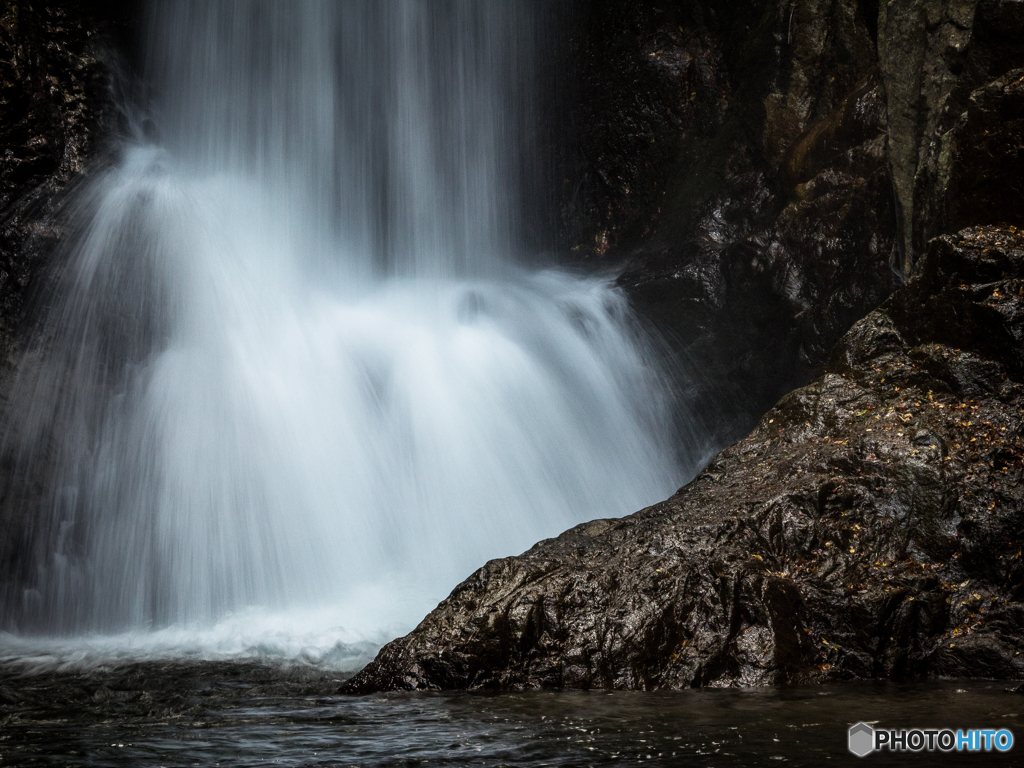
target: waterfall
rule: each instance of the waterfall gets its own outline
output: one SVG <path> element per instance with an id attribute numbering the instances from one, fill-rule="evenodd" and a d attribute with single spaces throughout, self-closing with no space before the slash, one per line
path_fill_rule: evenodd
<path id="1" fill-rule="evenodd" d="M 32 637 L 115 637 L 111 647 L 145 647 L 147 637 L 163 637 L 161 648 L 235 652 L 382 641 L 410 627 L 459 581 L 490 558 L 511 555 L 582 520 L 623 515 L 663 498 L 685 479 L 674 442 L 684 438 L 650 339 L 637 327 L 623 296 L 604 279 L 524 267 L 523 181 L 536 168 L 535 49 L 545 42 L 543 6 L 527 2 L 380 0 L 282 2 L 191 0 L 158 4 L 150 11 L 145 75 L 153 95 L 113 166 L 97 174 L 66 208 L 67 242 L 46 311 L 14 385 L 2 455 L 10 472 L 7 519 L 22 519 L 16 558 L 0 580 L 0 628 L 11 645 Z"/>

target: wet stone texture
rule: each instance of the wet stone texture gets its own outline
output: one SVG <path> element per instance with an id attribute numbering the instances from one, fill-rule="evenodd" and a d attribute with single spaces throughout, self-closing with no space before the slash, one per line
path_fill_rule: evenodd
<path id="1" fill-rule="evenodd" d="M 1012 72 L 1024 66 L 1024 48 L 1019 43 L 1024 30 L 1024 5 L 1014 0 L 925 0 L 913 3 L 885 3 L 880 6 L 878 48 L 890 119 L 888 145 L 898 214 L 900 269 L 908 274 L 932 237 L 970 225 L 997 222 L 1020 224 L 1019 184 L 1020 159 L 1019 90 L 1014 91 Z M 998 186 L 1003 194 L 992 194 Z"/>
<path id="2" fill-rule="evenodd" d="M 754 685 L 878 677 L 898 680 L 928 675 L 1024 678 L 1024 556 L 1021 552 L 1024 500 L 1024 235 L 1011 227 L 982 227 L 935 239 L 918 274 L 844 336 L 825 369 L 812 383 L 785 396 L 748 437 L 721 453 L 698 477 L 668 500 L 626 518 L 585 523 L 516 557 L 491 561 L 455 589 L 412 633 L 385 646 L 375 661 L 342 689 L 351 693 L 396 689 L 659 688 Z"/>
<path id="3" fill-rule="evenodd" d="M 754 3 L 687 0 L 676 4 L 598 2 L 589 8 L 580 54 L 584 74 L 574 124 L 581 126 L 565 178 L 563 217 L 574 254 L 591 262 L 625 265 L 619 281 L 637 308 L 665 335 L 690 368 L 705 374 L 685 395 L 708 420 L 707 431 L 719 447 L 744 434 L 781 394 L 808 381 L 848 326 L 879 304 L 898 283 L 891 267 L 897 224 L 887 140 L 887 108 L 876 48 L 878 6 L 853 0 Z"/>
<path id="4" fill-rule="evenodd" d="M 1022 89 L 1024 5 L 1014 0 L 923 0 L 911 3 L 817 0 L 759 2 L 707 0 L 627 4 L 605 0 L 587 5 L 579 52 L 584 78 L 574 107 L 579 131 L 565 172 L 562 216 L 573 253 L 591 263 L 625 265 L 618 283 L 703 380 L 685 385 L 698 414 L 709 414 L 705 428 L 719 447 L 743 435 L 782 394 L 811 380 L 851 324 L 879 305 L 914 268 L 931 238 L 969 226 L 999 223 L 1022 225 Z"/>
<path id="5" fill-rule="evenodd" d="M 55 3 L 5 2 L 0 8 L 0 362 L 10 368 L 19 330 L 42 269 L 62 235 L 55 215 L 64 191 L 82 175 L 101 147 L 98 138 L 112 118 L 109 69 L 103 58 L 111 25 L 97 21 L 95 12 L 113 12 L 115 3 L 105 0 L 89 10 L 74 2 Z"/>
<path id="6" fill-rule="evenodd" d="M 33 309 L 47 300 L 45 279 L 68 233 L 60 212 L 68 193 L 86 174 L 101 167 L 118 117 L 112 98 L 112 72 L 116 57 L 111 46 L 130 35 L 136 11 L 128 0 L 92 0 L 88 3 L 71 0 L 62 3 L 10 2 L 0 3 L 0 434 L 9 426 L 9 391 L 30 329 Z M 38 507 L 43 478 L 29 485 L 33 493 L 27 498 L 13 498 L 10 490 L 13 467 L 9 456 L 0 463 L 0 497 L 6 510 L 0 514 L 0 583 L 19 559 L 13 555 L 21 545 L 21 536 Z"/>

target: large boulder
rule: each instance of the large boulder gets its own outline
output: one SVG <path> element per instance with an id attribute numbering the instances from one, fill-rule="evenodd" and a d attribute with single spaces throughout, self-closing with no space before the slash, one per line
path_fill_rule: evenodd
<path id="1" fill-rule="evenodd" d="M 671 499 L 627 518 L 589 522 L 516 558 L 492 561 L 463 583 L 412 634 L 389 645 L 345 690 L 564 687 L 655 688 L 937 674 L 1022 677 L 1021 565 L 1022 261 L 1022 92 L 1021 3 L 1007 0 L 928 0 L 907 4 L 848 2 L 721 3 L 711 0 L 623 8 L 612 0 L 592 4 L 579 54 L 586 73 L 576 108 L 584 114 L 564 217 L 576 254 L 626 265 L 618 282 L 703 379 L 679 382 L 722 444 L 761 423 Z M 845 331 L 909 278 L 883 307 Z"/>
<path id="2" fill-rule="evenodd" d="M 586 688 L 652 689 L 823 681 L 864 677 L 904 678 L 929 675 L 1024 678 L 1024 561 L 1020 552 L 1024 523 L 1024 235 L 1013 228 L 985 227 L 935 239 L 918 274 L 845 335 L 819 378 L 784 397 L 748 437 L 722 452 L 698 477 L 668 500 L 620 520 L 593 520 L 518 556 L 491 561 L 458 586 L 412 633 L 391 643 L 342 690 Z"/>

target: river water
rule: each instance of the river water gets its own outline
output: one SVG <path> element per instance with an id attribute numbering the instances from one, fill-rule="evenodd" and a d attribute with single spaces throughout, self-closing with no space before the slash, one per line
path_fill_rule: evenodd
<path id="1" fill-rule="evenodd" d="M 1024 696 L 1005 692 L 1003 683 L 983 681 L 943 681 L 902 685 L 877 681 L 814 687 L 666 692 L 569 692 L 390 694 L 356 698 L 336 695 L 342 675 L 307 666 L 228 662 L 168 663 L 151 662 L 88 670 L 43 671 L 7 666 L 0 674 L 0 765 L 174 766 L 476 766 L 723 766 L 849 764 L 857 759 L 846 750 L 847 728 L 858 721 L 877 722 L 881 728 L 989 728 L 1024 733 Z M 871 765 L 1020 765 L 1020 745 L 1004 753 L 873 753 L 864 759 Z"/>

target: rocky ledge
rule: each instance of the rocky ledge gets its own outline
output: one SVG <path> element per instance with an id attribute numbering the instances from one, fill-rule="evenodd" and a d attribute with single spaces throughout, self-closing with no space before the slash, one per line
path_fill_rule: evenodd
<path id="1" fill-rule="evenodd" d="M 821 376 L 783 398 L 748 437 L 722 452 L 697 478 L 666 501 L 619 520 L 596 520 L 538 544 L 520 556 L 490 561 L 455 589 L 412 633 L 385 646 L 374 661 L 341 689 L 349 694 L 385 690 L 574 688 L 661 689 L 700 686 L 740 686 L 877 677 L 896 679 L 932 675 L 1024 679 L 1024 591 L 1022 447 L 1024 399 L 1024 234 L 1013 228 L 981 227 L 934 239 L 918 274 L 844 336 Z"/>

